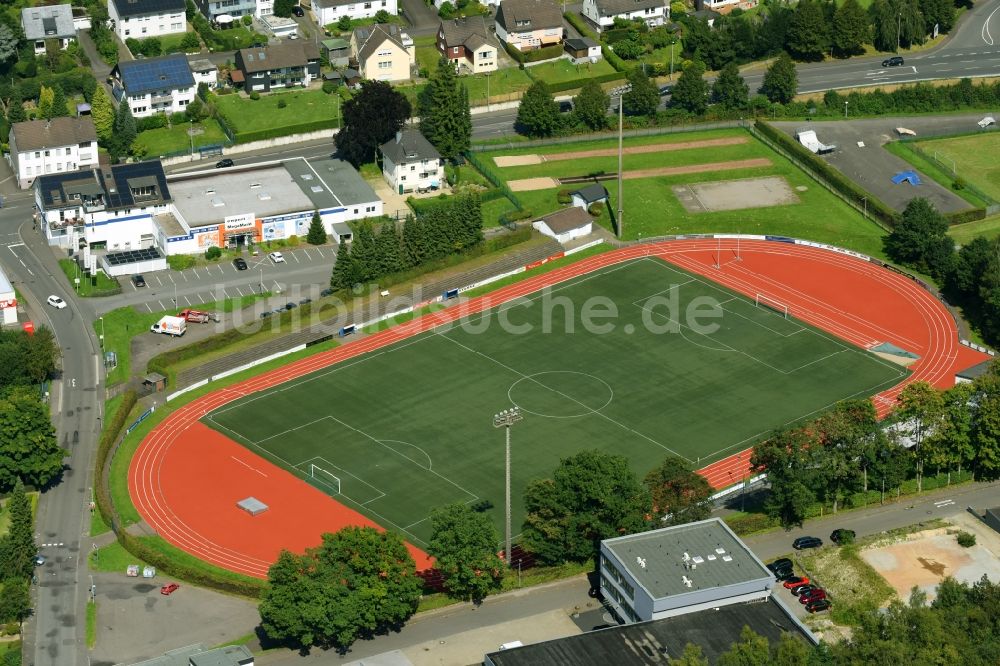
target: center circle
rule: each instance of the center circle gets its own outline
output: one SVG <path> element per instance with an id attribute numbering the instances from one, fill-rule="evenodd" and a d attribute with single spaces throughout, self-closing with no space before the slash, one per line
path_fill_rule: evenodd
<path id="1" fill-rule="evenodd" d="M 600 411 L 614 399 L 614 391 L 607 382 L 591 374 L 574 371 L 545 371 L 525 376 L 513 383 L 507 392 L 510 401 L 524 412 L 547 418 L 578 418 Z"/>

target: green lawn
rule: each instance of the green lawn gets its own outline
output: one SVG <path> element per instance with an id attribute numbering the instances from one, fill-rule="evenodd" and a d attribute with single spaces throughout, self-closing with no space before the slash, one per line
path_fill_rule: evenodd
<path id="1" fill-rule="evenodd" d="M 112 572 L 124 575 L 128 566 L 134 564 L 144 566 L 146 563 L 139 560 L 127 551 L 119 542 L 116 541 L 106 546 L 89 553 L 89 569 L 93 571 Z"/>
<path id="2" fill-rule="evenodd" d="M 747 143 L 698 149 L 686 149 L 667 152 L 625 155 L 625 171 L 647 168 L 692 165 L 702 163 L 765 157 L 774 163 L 770 167 L 651 177 L 624 181 L 625 236 L 629 239 L 669 234 L 702 233 L 742 233 L 787 235 L 841 246 L 883 258 L 881 229 L 841 202 L 796 167 L 742 130 L 734 129 L 627 138 L 623 145 L 630 146 L 683 142 L 726 137 L 747 137 Z M 774 175 L 783 176 L 800 200 L 796 204 L 728 211 L 688 213 L 671 190 L 673 185 Z M 536 165 L 500 168 L 494 166 L 493 156 L 540 153 L 549 154 L 617 147 L 616 138 L 540 147 L 513 146 L 478 154 L 498 178 L 509 180 L 541 176 L 562 177 L 617 172 L 617 156 L 551 161 Z M 558 187 L 544 190 L 516 192 L 523 205 L 538 216 L 561 208 L 557 201 Z M 617 209 L 617 185 L 613 179 L 604 182 L 610 193 L 611 207 Z M 606 212 L 601 223 L 610 225 L 610 218 Z"/>
<path id="3" fill-rule="evenodd" d="M 921 141 L 916 144 L 926 153 L 933 156 L 945 165 L 954 167 L 957 176 L 972 184 L 995 201 L 1000 201 L 1000 162 L 996 157 L 1000 152 L 1000 133 L 990 132 L 958 137 L 925 141 Z"/>
<path id="4" fill-rule="evenodd" d="M 116 278 L 108 276 L 102 271 L 98 270 L 95 276 L 91 277 L 81 272 L 74 260 L 67 258 L 59 259 L 59 264 L 69 282 L 70 289 L 77 292 L 81 297 L 98 296 L 107 296 L 121 293 L 121 285 Z M 78 286 L 73 281 L 77 278 L 81 279 Z"/>
<path id="5" fill-rule="evenodd" d="M 192 137 L 188 131 L 192 129 L 191 124 L 178 124 L 170 127 L 147 130 L 140 133 L 136 140 L 136 150 L 147 156 L 152 157 L 186 153 L 202 146 L 225 144 L 229 142 L 217 120 L 211 118 L 199 123 L 195 123 L 194 127 L 195 131 L 202 130 Z"/>
<path id="6" fill-rule="evenodd" d="M 960 245 L 966 245 L 978 236 L 983 236 L 988 239 L 992 239 L 1000 235 L 1000 215 L 995 215 L 982 220 L 952 226 L 947 233 Z"/>
<path id="7" fill-rule="evenodd" d="M 968 188 L 955 189 L 956 176 L 950 167 L 943 167 L 942 163 L 929 159 L 934 153 L 933 148 L 928 155 L 923 146 L 917 150 L 917 144 L 913 142 L 890 141 L 884 146 L 887 151 L 901 158 L 906 161 L 936 182 L 969 202 L 972 207 L 984 207 L 992 203 L 979 196 Z"/>
<path id="8" fill-rule="evenodd" d="M 254 100 L 235 94 L 215 97 L 215 102 L 237 133 L 271 129 L 340 118 L 340 99 L 338 95 L 329 95 L 318 90 L 299 90 L 297 91 L 279 92 L 261 95 L 260 99 Z M 282 101 L 287 105 L 283 108 L 278 107 Z"/>
<path id="9" fill-rule="evenodd" d="M 680 454 L 697 468 L 752 444 L 778 426 L 795 421 L 844 398 L 874 393 L 900 381 L 906 371 L 736 294 L 657 259 L 641 259 L 584 276 L 524 303 L 474 317 L 463 325 L 447 326 L 277 388 L 242 398 L 204 417 L 206 423 L 388 527 L 398 529 L 416 544 L 427 545 L 430 510 L 445 503 L 488 500 L 494 507 L 489 514 L 500 528 L 503 516 L 503 475 L 502 436 L 489 425 L 489 415 L 513 404 L 521 407 L 526 417 L 514 430 L 513 497 L 521 498 L 528 482 L 550 473 L 560 459 L 589 446 L 626 455 L 637 473 L 644 474 L 670 453 Z M 692 302 L 716 302 L 718 319 L 703 320 L 704 329 L 687 317 L 671 335 L 669 311 L 682 313 Z M 582 313 L 593 307 L 616 310 L 616 316 L 588 322 L 566 312 Z M 513 522 L 520 526 L 525 514 L 518 500 Z"/>
<path id="10" fill-rule="evenodd" d="M 533 80 L 540 80 L 550 84 L 579 79 L 584 79 L 611 73 L 615 71 L 611 65 L 601 58 L 597 63 L 576 65 L 565 59 L 541 64 L 525 69 Z"/>
<path id="11" fill-rule="evenodd" d="M 176 34 L 172 34 L 160 36 L 157 38 L 160 40 L 162 49 L 164 54 L 167 54 L 176 52 L 181 53 L 186 51 L 181 47 L 181 43 L 184 39 L 187 33 L 178 33 Z M 191 52 L 196 53 L 201 49 L 195 49 Z"/>
<path id="12" fill-rule="evenodd" d="M 496 199 L 483 203 L 481 209 L 484 229 L 499 226 L 499 219 L 502 214 L 517 210 L 512 202 L 505 197 Z"/>
<path id="13" fill-rule="evenodd" d="M 525 91 L 534 82 L 524 71 L 517 68 L 504 68 L 486 75 L 482 74 L 461 76 L 458 80 L 468 87 L 470 106 L 481 106 L 486 104 L 487 87 L 490 99 L 494 104 L 509 98 L 513 99 L 513 93 L 519 93 Z M 413 105 L 425 84 L 418 85 L 400 85 L 396 88 L 408 97 Z"/>

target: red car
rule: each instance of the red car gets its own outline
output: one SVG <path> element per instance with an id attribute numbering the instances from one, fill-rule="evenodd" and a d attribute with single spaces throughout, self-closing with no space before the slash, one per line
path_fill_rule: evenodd
<path id="1" fill-rule="evenodd" d="M 799 600 L 803 605 L 826 598 L 825 590 L 819 589 L 814 589 L 808 593 L 799 596 Z"/>
<path id="2" fill-rule="evenodd" d="M 794 587 L 807 584 L 811 581 L 806 577 L 794 576 L 787 579 L 783 582 L 783 586 L 787 589 L 791 589 Z"/>
<path id="3" fill-rule="evenodd" d="M 181 587 L 176 583 L 170 583 L 162 586 L 160 592 L 163 595 L 169 595 Z"/>

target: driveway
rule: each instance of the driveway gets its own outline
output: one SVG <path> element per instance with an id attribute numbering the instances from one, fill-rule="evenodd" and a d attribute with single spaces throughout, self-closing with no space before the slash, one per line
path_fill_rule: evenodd
<path id="1" fill-rule="evenodd" d="M 432 6 L 427 5 L 423 0 L 401 0 L 401 11 L 411 26 L 406 30 L 412 37 L 436 34 L 440 21 L 436 9 Z"/>

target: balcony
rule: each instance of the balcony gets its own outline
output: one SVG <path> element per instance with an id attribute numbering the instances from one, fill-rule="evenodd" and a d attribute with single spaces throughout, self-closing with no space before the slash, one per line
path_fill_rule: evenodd
<path id="1" fill-rule="evenodd" d="M 168 93 L 166 94 L 156 94 L 152 95 L 151 100 L 152 105 L 173 105 L 173 96 Z"/>

